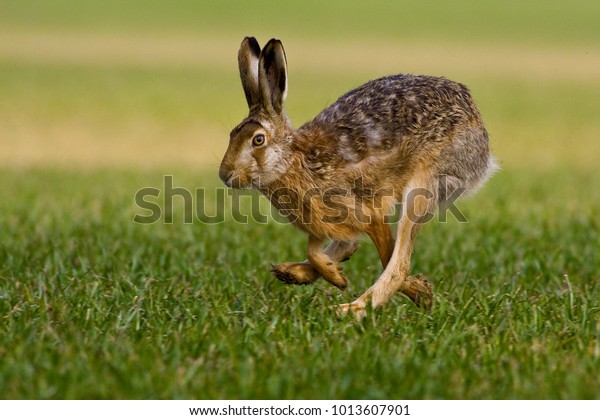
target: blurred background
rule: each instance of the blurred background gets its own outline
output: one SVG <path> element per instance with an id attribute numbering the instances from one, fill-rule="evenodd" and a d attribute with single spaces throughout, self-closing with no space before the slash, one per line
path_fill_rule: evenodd
<path id="1" fill-rule="evenodd" d="M 472 398 L 599 399 L 600 227 L 600 0 L 455 0 L 451 1 L 305 0 L 300 2 L 221 0 L 0 0 L 0 347 L 0 396 L 7 398 L 243 398 Z M 284 41 L 289 67 L 288 115 L 298 127 L 348 90 L 374 78 L 399 72 L 445 76 L 470 86 L 491 135 L 492 148 L 503 167 L 475 197 L 460 202 L 460 210 L 470 223 L 432 222 L 419 234 L 412 262 L 413 273 L 425 273 L 435 286 L 436 305 L 429 315 L 399 298 L 361 324 L 337 321 L 326 309 L 360 295 L 382 272 L 375 247 L 366 243 L 344 267 L 352 286 L 339 293 L 321 281 L 313 287 L 286 288 L 271 276 L 268 263 L 304 259 L 307 238 L 286 224 L 234 223 L 235 205 L 224 204 L 225 223 L 209 225 L 195 219 L 193 225 L 184 224 L 185 201 L 176 196 L 173 209 L 164 204 L 163 220 L 154 224 L 133 223 L 136 213 L 145 216 L 133 199 L 142 187 L 164 188 L 164 175 L 174 175 L 173 185 L 208 193 L 195 204 L 210 216 L 220 213 L 218 167 L 232 128 L 248 114 L 237 68 L 237 50 L 245 35 L 255 35 L 263 46 L 273 36 Z"/>
<path id="2" fill-rule="evenodd" d="M 411 73 L 444 76 L 468 85 L 479 105 L 492 137 L 492 147 L 505 169 L 595 168 L 600 154 L 600 2 L 594 0 L 557 1 L 459 0 L 453 2 L 358 0 L 284 2 L 280 1 L 104 0 L 1 0 L 0 5 L 0 165 L 4 167 L 133 168 L 190 168 L 215 172 L 228 141 L 228 132 L 248 113 L 237 73 L 236 53 L 243 36 L 255 35 L 263 46 L 270 37 L 281 38 L 286 48 L 289 67 L 288 114 L 295 126 L 301 125 L 346 91 L 370 79 L 393 73 Z"/>

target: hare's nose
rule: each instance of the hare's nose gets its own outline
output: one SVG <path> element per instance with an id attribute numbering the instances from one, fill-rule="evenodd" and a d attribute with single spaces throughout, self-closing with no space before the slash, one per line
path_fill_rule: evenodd
<path id="1" fill-rule="evenodd" d="M 222 181 L 229 187 L 233 186 L 232 185 L 233 171 L 225 165 L 221 164 L 219 171 L 219 176 Z"/>

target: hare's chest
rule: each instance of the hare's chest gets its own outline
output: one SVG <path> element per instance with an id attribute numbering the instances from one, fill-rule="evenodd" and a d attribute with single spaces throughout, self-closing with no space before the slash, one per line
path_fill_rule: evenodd
<path id="1" fill-rule="evenodd" d="M 286 216 L 291 223 L 301 230 L 320 238 L 326 238 L 342 240 L 352 240 L 367 230 L 376 219 L 381 220 L 387 212 L 389 203 L 355 195 L 348 191 L 333 188 L 326 191 L 309 191 L 301 195 L 293 191 L 289 191 L 276 197 L 272 197 L 272 203 L 278 210 L 280 214 Z"/>

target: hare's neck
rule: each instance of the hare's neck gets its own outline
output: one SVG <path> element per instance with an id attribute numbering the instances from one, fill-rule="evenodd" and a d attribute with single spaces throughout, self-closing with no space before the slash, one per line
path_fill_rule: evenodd
<path id="1" fill-rule="evenodd" d="M 284 188 L 293 188 L 292 184 L 297 183 L 296 179 L 301 172 L 301 163 L 299 157 L 293 154 L 286 159 L 287 167 L 274 179 L 267 185 L 261 186 L 260 190 L 264 195 L 268 197 L 276 190 Z"/>

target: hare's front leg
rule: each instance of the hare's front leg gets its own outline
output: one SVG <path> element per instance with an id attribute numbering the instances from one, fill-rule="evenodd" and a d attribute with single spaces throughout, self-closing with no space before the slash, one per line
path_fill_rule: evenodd
<path id="1" fill-rule="evenodd" d="M 301 262 L 289 262 L 272 265 L 272 272 L 275 277 L 286 284 L 296 284 L 301 285 L 306 284 L 310 284 L 317 280 L 321 274 L 313 266 L 309 260 Z M 342 262 L 348 259 L 355 253 L 359 245 L 359 240 L 351 241 L 340 241 L 334 240 L 322 251 L 333 261 L 336 263 Z"/>
<path id="2" fill-rule="evenodd" d="M 348 281 L 341 271 L 338 261 L 335 260 L 322 249 L 323 240 L 310 235 L 309 236 L 307 254 L 308 260 L 312 266 L 322 277 L 333 285 L 343 290 L 347 287 Z M 340 252 L 339 257 L 344 256 Z"/>

